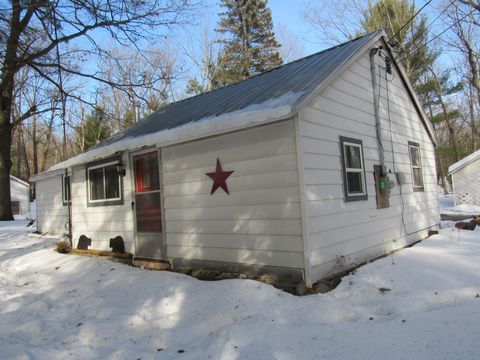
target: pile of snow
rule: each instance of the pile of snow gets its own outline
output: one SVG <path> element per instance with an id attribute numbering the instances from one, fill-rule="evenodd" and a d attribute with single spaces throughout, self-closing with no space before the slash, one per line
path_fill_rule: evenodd
<path id="1" fill-rule="evenodd" d="M 473 205 L 467 204 L 462 204 L 456 206 L 447 208 L 440 211 L 442 220 L 443 219 L 458 220 L 462 220 L 470 218 L 474 216 L 480 216 L 480 206 Z"/>
<path id="2" fill-rule="evenodd" d="M 471 215 L 476 215 L 480 214 L 480 206 L 467 204 L 462 204 L 447 209 L 446 211 L 447 211 L 455 213 L 459 213 Z"/>
<path id="3" fill-rule="evenodd" d="M 178 273 L 146 271 L 98 258 L 58 254 L 52 248 L 57 239 L 25 233 L 25 222 L 0 223 L 0 339 L 2 358 L 13 359 L 311 359 L 477 359 L 480 352 L 480 261 L 480 231 L 445 230 L 415 246 L 369 264 L 343 279 L 339 287 L 330 293 L 297 297 L 265 284 L 250 280 L 229 280 L 205 282 Z"/>

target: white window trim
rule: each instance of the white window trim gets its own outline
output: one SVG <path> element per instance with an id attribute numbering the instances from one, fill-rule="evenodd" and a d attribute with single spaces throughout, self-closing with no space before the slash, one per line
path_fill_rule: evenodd
<path id="1" fill-rule="evenodd" d="M 100 168 L 104 168 L 111 165 L 116 165 L 120 163 L 119 159 L 114 161 L 108 162 L 97 165 L 87 167 L 87 190 L 88 202 L 93 204 L 97 203 L 116 202 L 122 200 L 122 194 L 121 175 L 117 174 L 119 182 L 118 181 L 119 187 L 119 197 L 113 198 L 108 198 L 93 200 L 91 198 L 90 171 Z M 103 186 L 105 195 L 106 195 L 105 178 L 105 168 L 103 171 Z"/>
<path id="2" fill-rule="evenodd" d="M 410 163 L 412 171 L 412 186 L 414 190 L 424 190 L 424 185 L 423 166 L 421 152 L 420 145 L 409 141 L 408 145 L 409 151 Z M 419 155 L 419 159 L 420 165 L 414 165 L 413 162 L 412 152 L 411 149 L 415 147 L 418 151 Z M 414 169 L 420 169 L 421 178 L 422 180 L 422 184 L 420 185 L 415 185 L 415 182 Z"/>
<path id="3" fill-rule="evenodd" d="M 344 160 L 343 158 L 346 175 L 350 172 L 360 173 L 361 175 L 362 187 L 363 191 L 361 192 L 350 193 L 348 187 L 348 182 L 345 187 L 347 192 L 348 197 L 363 196 L 367 195 L 366 188 L 364 172 L 364 165 L 363 152 L 362 145 L 359 144 L 346 141 L 343 141 L 343 148 Z M 346 156 L 346 152 L 345 147 L 347 146 L 351 146 L 359 148 L 360 152 L 361 162 L 361 168 L 349 168 L 347 167 Z"/>

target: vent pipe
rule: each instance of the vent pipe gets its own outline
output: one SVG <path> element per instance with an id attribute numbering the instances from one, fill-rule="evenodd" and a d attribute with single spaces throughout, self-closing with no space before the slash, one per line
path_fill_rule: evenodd
<path id="1" fill-rule="evenodd" d="M 375 56 L 381 48 L 376 47 L 370 50 L 370 60 L 372 80 L 373 92 L 374 106 L 375 122 L 377 141 L 379 149 L 379 157 L 381 168 L 381 176 L 384 176 L 386 172 L 385 167 L 384 150 L 381 135 L 381 126 L 379 108 L 379 97 L 377 91 L 379 84 L 377 84 L 376 75 L 377 77 L 376 69 Z"/>

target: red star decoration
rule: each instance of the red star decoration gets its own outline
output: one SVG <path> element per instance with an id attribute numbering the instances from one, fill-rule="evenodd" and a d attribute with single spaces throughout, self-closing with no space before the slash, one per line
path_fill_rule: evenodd
<path id="1" fill-rule="evenodd" d="M 223 171 L 222 168 L 219 158 L 217 158 L 216 168 L 215 172 L 208 173 L 204 174 L 206 175 L 212 179 L 213 181 L 212 187 L 210 195 L 212 195 L 219 187 L 223 189 L 229 195 L 229 191 L 226 182 L 227 178 L 235 171 Z"/>

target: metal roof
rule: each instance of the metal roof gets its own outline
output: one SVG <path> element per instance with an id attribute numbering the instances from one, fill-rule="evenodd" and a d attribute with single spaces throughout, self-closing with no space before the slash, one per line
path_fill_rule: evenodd
<path id="1" fill-rule="evenodd" d="M 377 31 L 339 45 L 292 62 L 231 85 L 173 103 L 155 112 L 127 129 L 122 133 L 117 134 L 101 143 L 96 148 L 105 146 L 129 137 L 137 137 L 177 127 L 203 119 L 217 116 L 246 108 L 252 105 L 261 104 L 271 99 L 279 98 L 289 92 L 303 93 L 291 107 L 294 108 L 307 96 L 325 81 L 330 74 L 339 68 L 364 45 L 382 32 Z"/>

